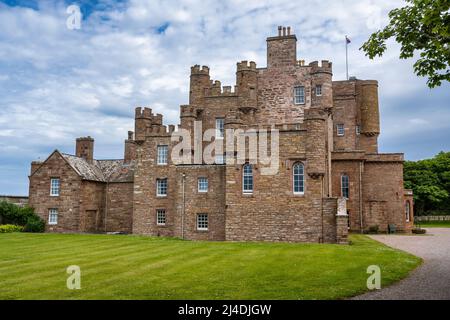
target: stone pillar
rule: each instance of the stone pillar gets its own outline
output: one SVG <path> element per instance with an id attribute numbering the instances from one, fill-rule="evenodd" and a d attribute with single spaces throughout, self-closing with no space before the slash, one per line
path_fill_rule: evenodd
<path id="1" fill-rule="evenodd" d="M 346 199 L 341 197 L 337 199 L 337 204 L 336 227 L 336 242 L 339 244 L 348 244 L 348 217 L 346 205 Z"/>

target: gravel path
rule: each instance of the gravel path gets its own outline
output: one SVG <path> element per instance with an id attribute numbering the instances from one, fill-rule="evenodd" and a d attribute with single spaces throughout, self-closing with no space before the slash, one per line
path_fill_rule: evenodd
<path id="1" fill-rule="evenodd" d="M 401 299 L 414 300 L 426 300 L 431 299 L 450 300 L 450 228 L 427 228 L 427 235 L 418 236 L 416 235 L 407 236 L 403 235 L 373 235 L 372 238 L 385 244 L 392 247 L 409 252 L 424 259 L 424 263 L 411 273 L 409 277 L 395 284 L 380 290 L 372 291 L 362 295 L 353 298 L 353 299 L 382 300 L 397 300 Z"/>

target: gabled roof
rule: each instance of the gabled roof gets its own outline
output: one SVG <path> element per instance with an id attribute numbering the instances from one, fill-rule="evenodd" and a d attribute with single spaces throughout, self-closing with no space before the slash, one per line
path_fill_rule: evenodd
<path id="1" fill-rule="evenodd" d="M 46 160 L 41 163 L 38 169 L 31 173 L 30 177 L 41 168 L 55 153 L 61 156 L 68 165 L 84 180 L 103 182 L 133 182 L 134 178 L 134 160 L 126 164 L 123 159 L 111 160 L 93 160 L 92 164 L 83 158 L 68 154 L 62 153 L 55 149 Z"/>
<path id="2" fill-rule="evenodd" d="M 132 182 L 134 177 L 134 163 L 124 163 L 124 159 L 110 160 L 93 160 L 91 164 L 83 158 L 67 154 L 61 154 L 67 161 L 72 168 L 85 180 L 104 182 Z"/>

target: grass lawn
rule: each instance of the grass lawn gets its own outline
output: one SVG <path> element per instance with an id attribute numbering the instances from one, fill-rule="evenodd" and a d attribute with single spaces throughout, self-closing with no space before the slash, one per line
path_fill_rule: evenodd
<path id="1" fill-rule="evenodd" d="M 431 228 L 435 227 L 444 228 L 450 228 L 450 221 L 428 221 L 424 222 L 418 222 L 417 225 L 420 225 L 421 228 Z"/>
<path id="2" fill-rule="evenodd" d="M 392 249 L 362 235 L 351 235 L 352 245 L 336 245 L 269 243 L 198 242 L 138 236 L 97 235 L 38 234 L 15 233 L 0 235 L 0 299 L 336 299 L 360 294 L 366 290 L 367 270 L 368 265 L 378 265 L 381 269 L 383 287 L 404 277 L 421 262 L 419 258 L 403 252 Z M 81 269 L 81 290 L 69 290 L 66 286 L 67 275 L 66 268 L 70 265 L 78 265 Z"/>

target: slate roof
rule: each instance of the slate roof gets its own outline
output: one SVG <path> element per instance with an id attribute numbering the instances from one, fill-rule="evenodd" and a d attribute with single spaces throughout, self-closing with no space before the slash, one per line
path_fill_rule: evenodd
<path id="1" fill-rule="evenodd" d="M 134 162 L 126 163 L 125 164 L 123 159 L 115 160 L 95 160 L 91 163 L 88 162 L 83 158 L 72 155 L 60 153 L 69 164 L 83 179 L 92 181 L 105 182 L 133 182 L 134 178 Z"/>

